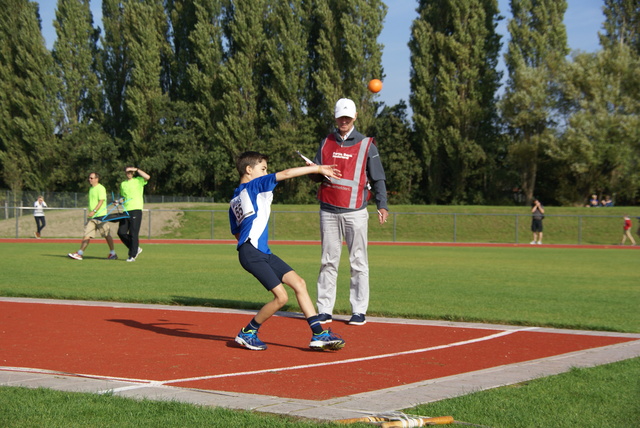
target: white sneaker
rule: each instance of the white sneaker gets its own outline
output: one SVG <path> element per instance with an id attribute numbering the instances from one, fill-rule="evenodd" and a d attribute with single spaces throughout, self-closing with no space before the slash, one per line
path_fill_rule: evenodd
<path id="1" fill-rule="evenodd" d="M 136 257 L 134 258 L 137 258 L 142 252 L 143 251 L 141 247 L 139 247 L 137 251 Z"/>
<path id="2" fill-rule="evenodd" d="M 69 253 L 68 256 L 69 257 L 76 260 L 83 260 L 83 256 L 77 253 Z"/>
<path id="3" fill-rule="evenodd" d="M 537 244 L 540 245 L 543 243 L 540 241 L 538 241 Z"/>
<path id="4" fill-rule="evenodd" d="M 531 245 L 535 245 L 536 243 L 536 241 L 531 241 L 530 243 Z"/>
<path id="5" fill-rule="evenodd" d="M 125 261 L 128 262 L 135 262 L 136 259 L 132 257 L 130 257 Z"/>

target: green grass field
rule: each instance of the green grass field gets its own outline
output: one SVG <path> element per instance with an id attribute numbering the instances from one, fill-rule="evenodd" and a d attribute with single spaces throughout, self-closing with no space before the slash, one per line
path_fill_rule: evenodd
<path id="1" fill-rule="evenodd" d="M 371 277 L 370 315 L 499 323 L 640 333 L 640 291 L 637 263 L 640 252 L 630 249 L 560 249 L 545 247 L 412 247 L 372 245 L 370 249 Z M 239 266 L 234 245 L 148 244 L 137 263 L 104 260 L 108 250 L 104 241 L 96 240 L 88 248 L 83 262 L 71 261 L 65 255 L 77 249 L 77 242 L 66 244 L 32 243 L 0 245 L 4 272 L 0 279 L 0 295 L 192 305 L 257 309 L 271 297 L 257 282 Z M 640 418 L 639 398 L 640 358 L 596 368 L 577 370 L 561 375 L 418 407 L 407 412 L 434 415 L 453 414 L 456 419 L 494 427 L 633 427 Z M 37 426 L 157 426 L 160 419 L 165 426 L 333 426 L 273 416 L 198 407 L 173 403 L 135 402 L 116 397 L 87 395 L 17 388 L 0 388 L 0 402 L 9 404 L 0 407 L 0 426 L 18 427 Z M 273 245 L 272 249 L 298 271 L 306 279 L 313 298 L 320 254 L 317 245 Z M 337 313 L 348 314 L 348 266 L 345 250 L 340 269 Z M 287 310 L 299 311 L 292 294 Z M 86 423 L 75 422 L 79 413 Z M 124 246 L 116 245 L 123 256 Z M 185 414 L 183 421 L 175 414 Z"/>
<path id="2" fill-rule="evenodd" d="M 371 245 L 369 249 L 371 285 L 370 315 L 545 326 L 580 329 L 640 332 L 638 309 L 640 302 L 637 263 L 640 252 L 636 250 L 598 249 L 560 249 L 536 247 L 503 248 L 429 247 Z M 240 268 L 234 245 L 200 245 L 156 244 L 146 245 L 138 263 L 114 262 L 103 260 L 108 253 L 106 244 L 96 239 L 88 248 L 83 261 L 75 263 L 65 255 L 76 250 L 77 244 L 0 244 L 4 262 L 4 274 L 0 279 L 0 295 L 12 296 L 98 300 L 258 309 L 272 296 L 260 287 L 253 277 Z M 310 294 L 314 297 L 320 250 L 318 245 L 272 245 L 273 251 L 283 258 L 308 282 Z M 336 313 L 348 314 L 348 262 L 346 248 L 341 261 Z M 298 311 L 293 293 L 287 310 Z M 122 257 L 125 247 L 117 245 Z M 98 286 L 96 276 L 102 278 Z"/>

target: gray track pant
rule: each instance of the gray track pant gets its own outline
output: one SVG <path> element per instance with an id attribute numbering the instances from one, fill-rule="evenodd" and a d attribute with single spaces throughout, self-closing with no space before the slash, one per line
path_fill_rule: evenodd
<path id="1" fill-rule="evenodd" d="M 347 213 L 337 214 L 320 210 L 320 220 L 322 248 L 321 266 L 317 284 L 318 299 L 317 304 L 318 312 L 332 314 L 336 298 L 338 270 L 342 248 L 343 239 L 345 240 L 349 251 L 350 269 L 351 276 L 350 283 L 350 300 L 352 312 L 366 314 L 369 302 L 369 272 L 367 247 L 368 243 L 368 212 L 365 208 L 361 210 Z"/>

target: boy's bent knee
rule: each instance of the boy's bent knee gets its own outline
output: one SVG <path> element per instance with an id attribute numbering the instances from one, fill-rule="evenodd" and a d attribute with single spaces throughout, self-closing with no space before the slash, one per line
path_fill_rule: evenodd
<path id="1" fill-rule="evenodd" d="M 280 307 L 282 307 L 287 304 L 288 300 L 288 295 L 281 283 L 280 285 L 275 288 L 271 290 L 274 295 L 274 303 Z"/>
<path id="2" fill-rule="evenodd" d="M 280 308 L 284 307 L 288 302 L 288 295 L 285 294 L 284 296 L 275 296 L 274 300 L 275 302 L 279 307 Z"/>

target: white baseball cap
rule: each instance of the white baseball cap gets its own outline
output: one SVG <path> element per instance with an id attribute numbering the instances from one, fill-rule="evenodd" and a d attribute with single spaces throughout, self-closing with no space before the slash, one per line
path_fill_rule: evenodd
<path id="1" fill-rule="evenodd" d="M 334 117 L 337 118 L 347 116 L 352 118 L 356 118 L 356 108 L 355 103 L 351 100 L 347 98 L 342 98 L 337 101 L 335 106 L 334 113 Z"/>

